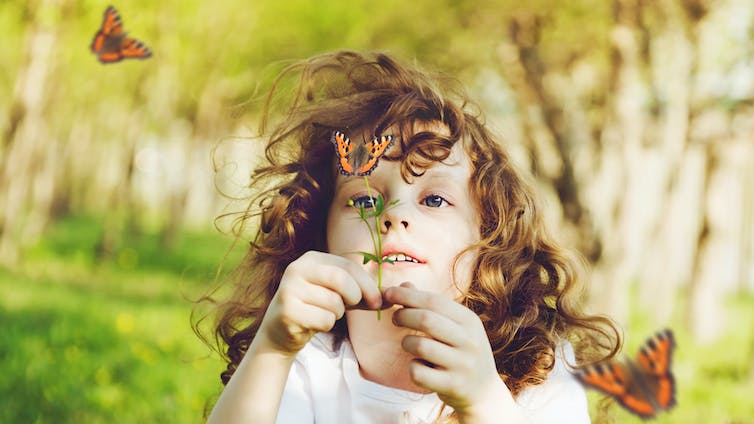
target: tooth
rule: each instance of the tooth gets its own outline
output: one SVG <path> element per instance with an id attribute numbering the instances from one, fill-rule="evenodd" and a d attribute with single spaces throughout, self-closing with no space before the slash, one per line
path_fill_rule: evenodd
<path id="1" fill-rule="evenodd" d="M 402 253 L 399 253 L 397 256 L 397 260 L 401 261 L 405 261 L 406 260 L 406 256 Z"/>
<path id="2" fill-rule="evenodd" d="M 388 259 L 392 260 L 390 261 L 395 261 L 397 260 L 397 256 L 394 254 L 392 254 L 388 256 Z"/>

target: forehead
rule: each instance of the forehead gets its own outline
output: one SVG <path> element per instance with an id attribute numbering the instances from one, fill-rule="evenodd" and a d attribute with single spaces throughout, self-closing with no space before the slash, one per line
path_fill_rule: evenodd
<path id="1" fill-rule="evenodd" d="M 432 132 L 440 135 L 449 136 L 450 132 L 448 127 L 440 122 L 416 122 L 411 125 L 407 125 L 402 128 L 397 126 L 391 126 L 382 133 L 376 135 L 392 135 L 397 139 L 379 161 L 378 165 L 370 175 L 370 179 L 390 177 L 401 178 L 401 162 L 390 158 L 402 157 L 401 161 L 407 159 L 402 156 L 400 138 L 407 142 L 415 134 L 421 132 Z M 422 178 L 422 180 L 449 178 L 448 182 L 467 183 L 471 173 L 471 162 L 466 152 L 462 140 L 454 144 L 445 160 L 431 162 L 419 169 L 421 176 L 416 178 Z M 353 132 L 354 136 L 350 139 L 361 142 L 371 136 L 369 131 L 362 130 Z M 339 174 L 337 172 L 336 183 L 339 187 L 343 183 L 355 180 L 363 182 L 361 178 L 355 178 Z"/>

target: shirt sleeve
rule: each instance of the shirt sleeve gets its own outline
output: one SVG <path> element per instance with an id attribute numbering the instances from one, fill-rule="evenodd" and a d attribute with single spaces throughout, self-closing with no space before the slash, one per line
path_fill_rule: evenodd
<path id="1" fill-rule="evenodd" d="M 297 358 L 290 370 L 281 401 L 276 421 L 277 424 L 301 423 L 314 423 L 314 418 L 311 391 L 308 376 L 302 363 Z"/>
<path id="2" fill-rule="evenodd" d="M 525 411 L 532 423 L 541 424 L 560 423 L 565 422 L 590 424 L 588 405 L 585 391 L 582 385 L 568 369 L 567 363 L 575 363 L 573 349 L 570 343 L 565 343 L 559 350 L 566 359 L 557 354 L 555 366 L 548 376 L 546 381 L 540 385 L 525 389 L 517 398 L 517 402 Z"/>

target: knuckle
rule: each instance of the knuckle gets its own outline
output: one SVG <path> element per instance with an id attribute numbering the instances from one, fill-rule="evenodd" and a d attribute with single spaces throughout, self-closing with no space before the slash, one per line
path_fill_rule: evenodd
<path id="1" fill-rule="evenodd" d="M 345 286 L 346 276 L 342 268 L 335 266 L 328 266 L 328 274 L 330 277 L 330 282 L 336 290 L 341 291 Z"/>
<path id="2" fill-rule="evenodd" d="M 430 313 L 423 312 L 419 315 L 417 324 L 420 330 L 427 332 L 429 332 L 433 329 L 435 321 L 433 317 Z"/>
<path id="3" fill-rule="evenodd" d="M 284 284 L 279 287 L 277 291 L 277 295 L 282 306 L 288 303 L 294 296 L 295 291 L 290 284 Z"/>
<path id="4" fill-rule="evenodd" d="M 422 372 L 422 366 L 416 361 L 411 362 L 411 363 L 409 367 L 409 374 L 411 379 L 415 381 L 421 381 L 423 373 Z"/>
<path id="5" fill-rule="evenodd" d="M 336 318 L 340 318 L 345 312 L 345 308 L 344 303 L 341 297 L 337 293 L 329 292 L 328 297 L 329 305 L 330 305 L 329 309 L 332 313 L 336 315 Z"/>
<path id="6" fill-rule="evenodd" d="M 444 305 L 443 304 L 442 299 L 441 299 L 436 296 L 429 296 L 427 300 L 427 308 L 430 310 L 442 310 Z"/>
<path id="7" fill-rule="evenodd" d="M 422 337 L 418 337 L 414 343 L 414 349 L 417 354 L 422 357 L 428 356 L 431 352 L 431 347 L 429 341 Z"/>
<path id="8" fill-rule="evenodd" d="M 319 261 L 318 257 L 320 252 L 310 250 L 305 252 L 288 266 L 293 266 L 296 271 L 306 269 L 312 265 L 312 263 L 316 263 Z"/>
<path id="9" fill-rule="evenodd" d="M 295 312 L 294 302 L 289 298 L 281 298 L 279 305 L 280 307 L 280 315 L 285 319 L 290 320 L 290 317 L 294 316 Z"/>
<path id="10" fill-rule="evenodd" d="M 321 325 L 320 331 L 329 331 L 334 326 L 337 319 L 336 318 L 335 314 L 331 313 L 327 313 L 323 318 Z"/>
<path id="11" fill-rule="evenodd" d="M 294 275 L 298 274 L 303 267 L 302 262 L 305 256 L 303 256 L 298 259 L 289 263 L 284 272 L 283 276 Z"/>
<path id="12" fill-rule="evenodd" d="M 309 250 L 305 252 L 299 257 L 299 259 L 310 260 L 315 259 L 318 255 L 320 253 L 312 250 Z"/>
<path id="13" fill-rule="evenodd" d="M 350 260 L 345 260 L 346 264 L 345 265 L 346 270 L 351 274 L 353 275 L 357 275 L 364 272 L 363 268 L 358 264 Z"/>

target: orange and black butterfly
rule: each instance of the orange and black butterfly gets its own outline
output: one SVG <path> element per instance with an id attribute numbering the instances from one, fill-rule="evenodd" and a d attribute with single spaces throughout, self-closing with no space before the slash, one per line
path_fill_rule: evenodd
<path id="1" fill-rule="evenodd" d="M 117 62 L 127 58 L 145 59 L 151 57 L 152 53 L 142 42 L 136 39 L 127 37 L 127 33 L 123 32 L 123 25 L 119 14 L 114 7 L 110 6 L 105 10 L 103 21 L 101 27 L 94 37 L 91 46 L 91 51 L 97 55 L 99 61 L 104 64 Z"/>
<path id="2" fill-rule="evenodd" d="M 675 404 L 675 382 L 671 369 L 671 357 L 675 344 L 672 331 L 667 329 L 657 333 L 640 348 L 636 361 L 630 360 L 623 362 L 610 362 L 587 366 L 577 371 L 576 375 L 579 380 L 586 385 L 599 390 L 613 397 L 626 409 L 644 419 L 652 418 L 661 411 L 671 409 Z"/>
<path id="3" fill-rule="evenodd" d="M 348 137 L 342 132 L 338 131 L 334 131 L 332 135 L 331 140 L 335 148 L 338 159 L 338 167 L 341 174 L 346 175 L 355 175 L 360 176 L 369 175 L 376 167 L 380 158 L 392 144 L 394 140 L 393 135 L 384 135 L 380 137 L 375 137 L 369 141 L 365 141 L 362 143 L 352 143 Z"/>

